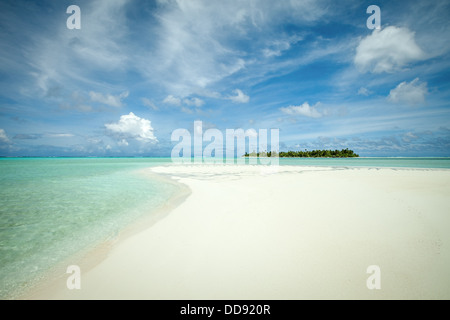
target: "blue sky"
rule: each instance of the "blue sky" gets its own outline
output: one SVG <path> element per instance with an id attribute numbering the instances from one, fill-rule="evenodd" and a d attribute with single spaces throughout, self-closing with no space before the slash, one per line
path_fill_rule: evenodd
<path id="1" fill-rule="evenodd" d="M 280 150 L 327 149 L 351 148 L 362 156 L 450 156 L 450 1 L 374 1 L 280 0 L 178 1 L 166 0 L 150 1 L 130 0 L 48 1 L 2 0 L 0 7 L 0 156 L 169 156 L 175 143 L 170 140 L 174 129 L 185 128 L 192 132 L 194 121 L 203 121 L 203 128 L 232 129 L 280 129 Z M 367 6 L 375 4 L 381 8 L 381 30 L 370 30 L 367 26 Z M 68 29 L 66 8 L 75 4 L 81 8 L 81 29 Z"/>

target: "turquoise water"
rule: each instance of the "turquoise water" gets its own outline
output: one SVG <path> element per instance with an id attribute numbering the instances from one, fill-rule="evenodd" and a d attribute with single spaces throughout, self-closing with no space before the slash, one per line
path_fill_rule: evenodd
<path id="1" fill-rule="evenodd" d="M 418 168 L 441 169 L 450 169 L 450 158 L 379 158 L 360 157 L 356 158 L 278 158 L 278 165 L 310 166 L 345 167 L 360 167 L 383 168 Z M 276 159 L 272 158 L 245 158 L 234 159 L 234 163 L 247 164 L 256 164 L 271 165 L 276 164 Z M 228 159 L 217 160 L 214 158 L 208 158 L 203 161 L 206 163 L 229 163 Z M 192 159 L 189 163 L 195 163 Z"/>
<path id="2" fill-rule="evenodd" d="M 144 215 L 151 214 L 151 210 L 161 205 L 179 190 L 176 185 L 140 174 L 139 170 L 147 167 L 171 163 L 170 158 L 2 158 L 0 162 L 0 298 L 10 298 L 12 293 L 28 286 L 31 281 L 59 262 L 80 251 L 106 240 L 114 238 L 121 229 Z M 450 168 L 450 158 L 363 158 L 341 159 L 306 158 L 294 159 L 281 158 L 280 165 L 332 166 L 341 167 L 361 167 Z"/>
<path id="3" fill-rule="evenodd" d="M 446 169 L 450 169 L 450 158 L 362 158 L 279 158 L 279 165 L 296 165 L 319 166 L 348 167 L 372 167 L 385 168 L 389 167 L 396 168 L 423 168 Z"/>
<path id="4" fill-rule="evenodd" d="M 370 158 L 360 157 L 358 158 L 278 158 L 279 165 L 318 166 L 345 167 L 362 167 L 385 168 L 422 168 L 445 169 L 450 169 L 450 158 L 381 158 Z M 244 159 L 239 159 L 240 163 L 251 164 L 276 164 L 270 161 L 274 158 L 246 158 Z M 209 162 L 214 162 L 214 158 L 210 158 Z M 224 158 L 223 163 L 227 162 Z"/>
<path id="5" fill-rule="evenodd" d="M 166 201 L 178 190 L 174 184 L 164 183 L 138 174 L 138 169 L 168 162 L 164 159 L 0 159 L 0 298 L 4 298 L 13 292 L 27 286 L 30 280 L 40 276 L 43 271 L 75 253 L 92 245 L 115 237 L 122 228 Z"/>

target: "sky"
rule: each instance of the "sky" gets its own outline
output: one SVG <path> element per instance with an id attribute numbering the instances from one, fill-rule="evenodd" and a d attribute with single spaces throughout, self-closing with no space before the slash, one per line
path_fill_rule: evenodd
<path id="1" fill-rule="evenodd" d="M 157 0 L 153 1 L 135 0 L 55 0 L 51 1 L 1 0 L 0 5 L 0 156 L 169 156 L 177 142 L 170 139 L 176 129 L 194 130 L 194 121 L 202 121 L 203 130 L 214 128 L 225 134 L 227 129 L 279 129 L 280 151 L 350 148 L 361 156 L 450 156 L 450 1 L 424 1 L 232 0 Z M 368 28 L 373 12 L 366 13 L 370 4 L 380 7 L 380 29 Z M 80 20 L 67 8 L 72 5 L 80 7 Z M 78 21 L 80 28 L 68 28 Z"/>

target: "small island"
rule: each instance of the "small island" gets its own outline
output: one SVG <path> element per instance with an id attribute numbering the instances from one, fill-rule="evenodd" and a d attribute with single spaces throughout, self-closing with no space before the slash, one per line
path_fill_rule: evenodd
<path id="1" fill-rule="evenodd" d="M 263 152 L 257 153 L 254 151 L 250 154 L 246 152 L 243 157 L 275 157 L 277 156 L 281 158 L 354 158 L 360 156 L 347 148 L 340 150 L 328 150 L 296 151 L 278 152 L 280 153 L 274 152 Z"/>

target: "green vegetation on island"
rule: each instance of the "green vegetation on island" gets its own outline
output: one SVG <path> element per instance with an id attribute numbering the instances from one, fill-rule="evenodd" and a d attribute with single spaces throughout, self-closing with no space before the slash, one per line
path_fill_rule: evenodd
<path id="1" fill-rule="evenodd" d="M 264 152 L 258 153 L 254 152 L 250 153 L 245 153 L 244 157 L 275 157 L 277 156 L 281 158 L 349 158 L 358 157 L 360 156 L 347 148 L 340 150 L 328 150 L 296 151 L 278 152 L 280 153 L 274 152 Z"/>

